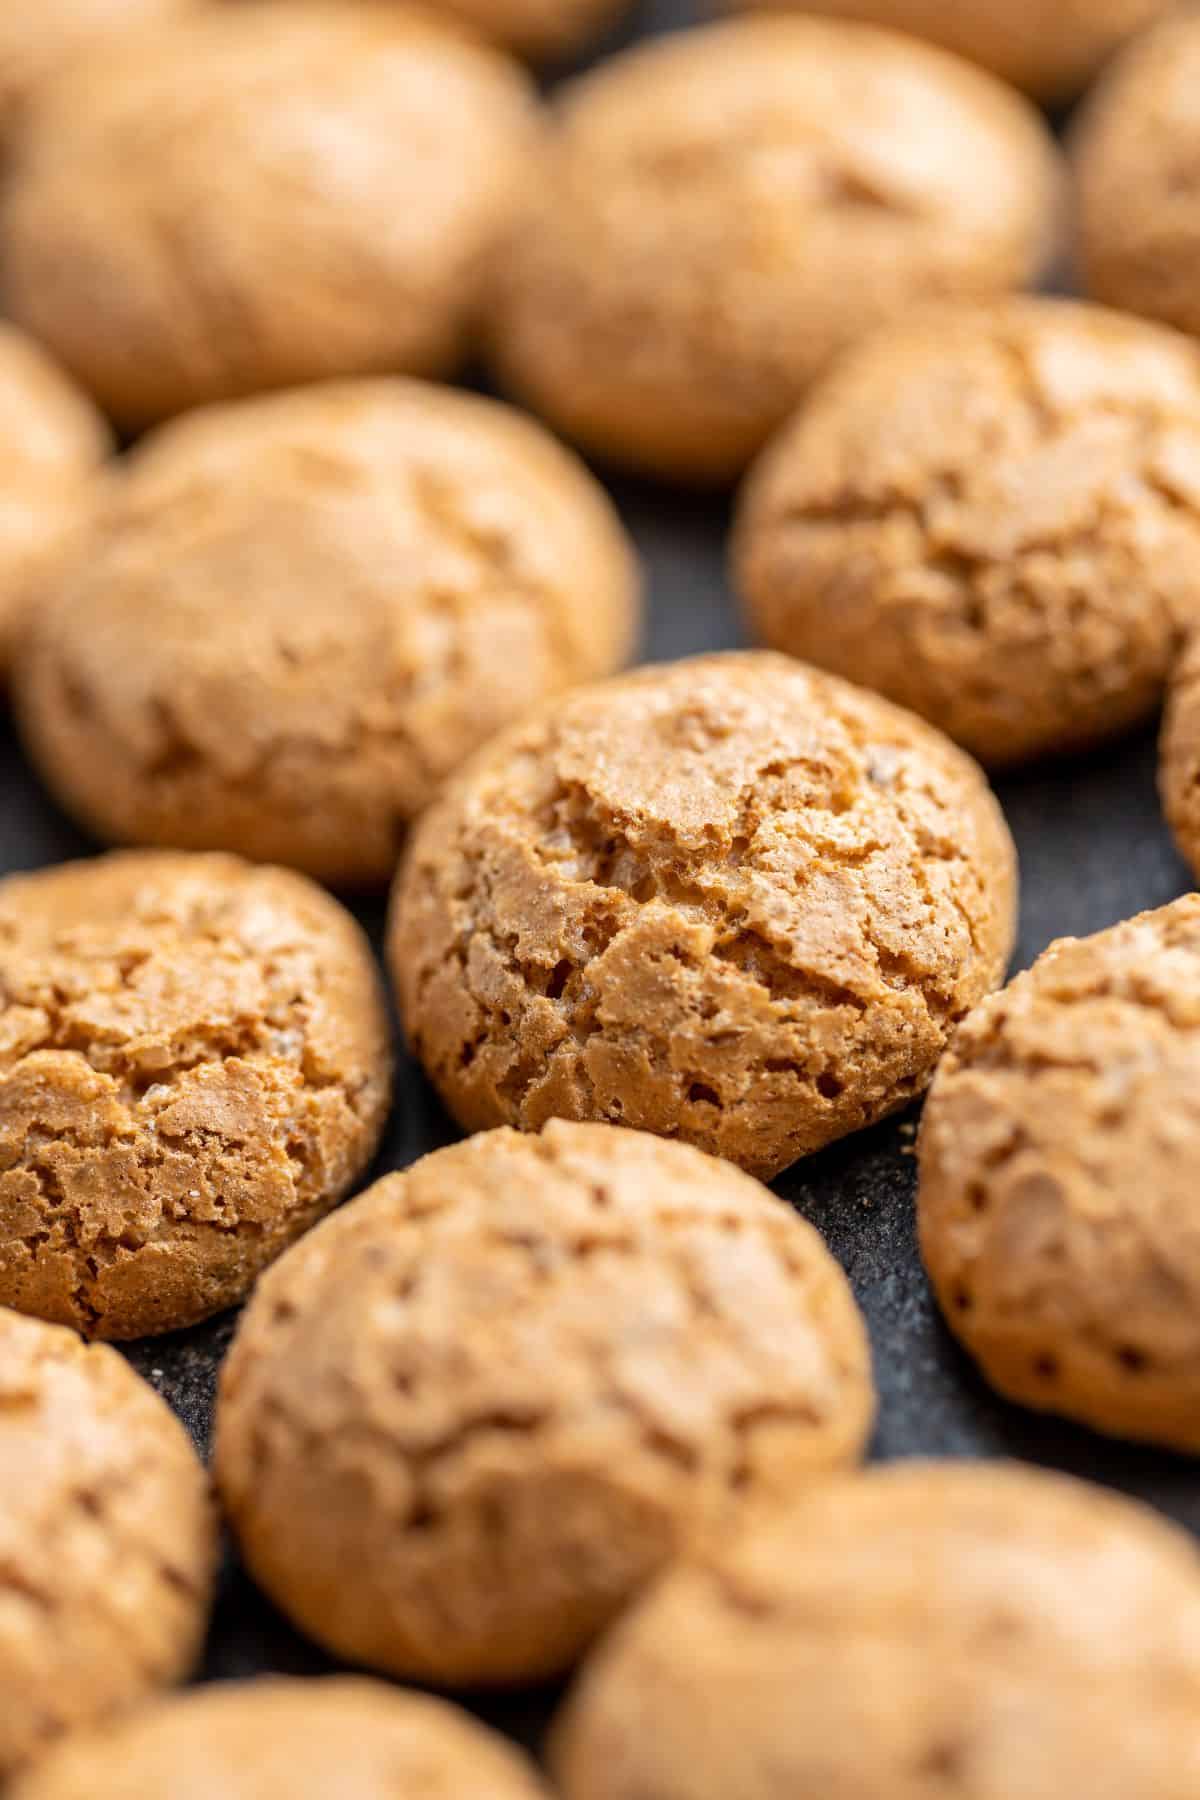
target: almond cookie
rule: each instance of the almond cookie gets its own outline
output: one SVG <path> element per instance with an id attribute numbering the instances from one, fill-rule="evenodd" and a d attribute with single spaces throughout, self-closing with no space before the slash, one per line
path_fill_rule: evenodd
<path id="1" fill-rule="evenodd" d="M 145 1699 L 152 1690 L 184 1678 L 201 1651 L 216 1559 L 217 1533 L 206 1478 L 188 1437 L 169 1409 L 117 1353 L 106 1346 L 85 1347 L 73 1333 L 0 1309 L 0 1786 L 61 1734 L 94 1724 Z"/>
<path id="2" fill-rule="evenodd" d="M 6 191 L 0 228 L 5 309 L 51 347 L 110 413 L 129 424 L 146 423 L 203 402 L 330 376 L 395 370 L 422 375 L 448 372 L 464 354 L 494 241 L 506 229 L 535 138 L 534 100 L 525 76 L 497 52 L 415 8 L 297 2 L 286 7 L 225 6 L 90 58 L 84 72 L 56 83 L 23 132 Z"/>
<path id="3" fill-rule="evenodd" d="M 485 750 L 418 826 L 394 899 L 388 947 L 410 1041 L 454 1116 L 468 1131 L 503 1122 L 535 1130 L 549 1117 L 600 1118 L 683 1139 L 767 1179 L 798 1158 L 905 1105 L 925 1088 L 954 1024 L 1003 978 L 1014 935 L 1017 867 L 1009 832 L 977 767 L 929 726 L 880 698 L 781 657 L 750 652 L 657 667 L 565 697 Z"/>
<path id="4" fill-rule="evenodd" d="M 1050 246 L 1060 180 L 1056 153 L 1043 123 L 1022 99 L 959 60 L 900 36 L 837 22 L 759 17 L 665 37 L 620 56 L 565 90 L 537 182 L 503 261 L 492 335 L 500 377 L 560 429 L 604 456 L 672 477 L 718 481 L 736 475 L 834 351 L 923 298 L 987 294 L 1023 284 L 1037 272 Z"/>
<path id="5" fill-rule="evenodd" d="M 1194 1172 L 1200 1153 L 1200 896 L 1193 895 L 1084 940 L 1061 940 L 1000 994 L 983 1003 L 961 1028 L 934 1082 L 921 1130 L 919 1214 L 922 1254 L 947 1320 L 996 1388 L 1024 1404 L 1070 1416 L 1117 1435 L 1200 1452 L 1200 1221 Z"/>
<path id="6" fill-rule="evenodd" d="M 439 10 L 449 12 L 518 54 L 534 59 L 557 58 L 578 50 L 629 9 L 630 0 L 437 0 Z"/>
<path id="7" fill-rule="evenodd" d="M 676 1569 L 615 1631 L 586 1670 L 558 1728 L 556 1761 L 565 1800 L 796 1800 L 801 1795 L 830 1800 L 1065 1800 L 1192 1800 L 1200 1785 L 1200 1563 L 1190 1538 L 1148 1510 L 1099 1488 L 1016 1465 L 910 1463 L 813 1484 L 794 1505 Z"/>
<path id="8" fill-rule="evenodd" d="M 49 1758 L 12 1793 L 11 1800 L 190 1800 L 430 1800 L 547 1800 L 547 1791 L 523 1753 L 458 1709 L 436 1699 L 360 1678 L 337 1677 L 311 1681 L 276 1678 L 209 1687 L 140 1713 L 135 1719 L 85 1737 Z"/>
<path id="9" fill-rule="evenodd" d="M 931 720 L 981 759 L 995 765 L 1090 746 L 1127 728 L 1155 710 L 1184 624 L 1200 620 L 1200 357 L 1190 340 L 1141 321 L 1064 301 L 1021 299 L 989 306 L 939 309 L 881 332 L 847 354 L 763 457 L 746 486 L 736 535 L 735 572 L 752 626 L 767 643 L 864 683 Z"/>
<path id="10" fill-rule="evenodd" d="M 264 1266 L 345 1194 L 374 1153 L 388 1106 L 389 1048 L 382 996 L 366 940 L 343 908 L 301 876 L 228 858 L 161 853 L 125 853 L 4 879 L 0 890 L 0 1303 L 101 1337 L 128 1338 L 188 1325 L 240 1300 Z"/>
<path id="11" fill-rule="evenodd" d="M 1200 335 L 1200 116 L 1195 105 L 1200 79 L 1200 16 L 1189 6 L 1126 50 L 1089 102 L 1073 138 L 1077 189 L 1079 262 L 1086 289 L 1097 298 Z"/>
<path id="12" fill-rule="evenodd" d="M 539 1138 L 502 1130 L 455 1144 L 380 1182 L 288 1255 L 255 1291 L 224 1369 L 218 1408 L 216 1466 L 224 1502 L 251 1571 L 292 1620 L 340 1657 L 399 1675 L 459 1685 L 536 1679 L 566 1668 L 621 1608 L 696 1532 L 724 1526 L 744 1506 L 856 1459 L 871 1428 L 873 1393 L 866 1333 L 847 1283 L 816 1231 L 746 1176 L 686 1147 L 613 1127 L 553 1122 Z"/>
<path id="13" fill-rule="evenodd" d="M 391 876 L 407 823 L 469 751 L 551 691 L 620 667 L 636 638 L 638 579 L 633 554 L 605 494 L 576 460 L 533 423 L 496 403 L 418 383 L 382 380 L 324 386 L 207 410 L 167 427 L 136 453 L 111 505 L 37 610 L 16 696 L 29 752 L 59 800 L 102 838 L 234 851 L 296 866 L 333 883 L 381 883 Z"/>

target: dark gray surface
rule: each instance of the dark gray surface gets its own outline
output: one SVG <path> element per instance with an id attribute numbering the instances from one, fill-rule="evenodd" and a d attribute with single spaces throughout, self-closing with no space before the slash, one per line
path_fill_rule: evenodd
<path id="1" fill-rule="evenodd" d="M 1084 1474 L 1140 1495 L 1200 1532 L 1200 1470 L 1182 1460 L 1121 1446 L 1008 1406 L 990 1394 L 945 1333 L 931 1301 L 914 1248 L 912 1115 L 796 1166 L 775 1188 L 821 1229 L 848 1272 L 871 1327 L 881 1399 L 876 1455 L 1015 1455 Z M 1023 903 L 1018 965 L 1025 966 L 1057 935 L 1087 933 L 1175 897 L 1190 885 L 1162 824 L 1155 791 L 1153 734 L 1148 733 L 1091 759 L 1010 778 L 999 789 L 1022 858 Z M 650 596 L 646 656 L 665 659 L 740 642 L 737 613 L 724 578 L 725 501 L 686 498 L 641 484 L 615 482 L 616 497 L 647 562 Z M 296 1638 L 228 1558 L 205 1666 L 206 1677 L 240 1676 L 267 1669 L 314 1673 L 330 1666 L 320 1652 Z M 92 849 L 44 800 L 8 734 L 0 738 L 0 868 L 33 867 Z M 132 1360 L 176 1407 L 202 1446 L 208 1445 L 215 1373 L 234 1326 L 228 1317 L 186 1334 L 133 1347 Z M 456 1135 L 418 1071 L 402 1064 L 392 1121 L 376 1172 L 399 1167 Z M 555 1696 L 539 1693 L 479 1699 L 478 1711 L 528 1742 L 537 1742 Z M 684 0 L 641 7 L 639 24 L 647 30 L 681 22 L 692 12 Z M 379 943 L 382 904 L 356 908 Z"/>

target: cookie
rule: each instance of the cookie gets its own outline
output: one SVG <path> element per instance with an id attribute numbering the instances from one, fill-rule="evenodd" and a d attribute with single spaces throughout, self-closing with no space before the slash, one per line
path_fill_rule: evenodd
<path id="1" fill-rule="evenodd" d="M 1200 875 L 1200 635 L 1195 636 L 1172 669 L 1160 746 L 1159 783 L 1165 813 L 1179 850 L 1195 874 Z"/>
<path id="2" fill-rule="evenodd" d="M 208 1687 L 163 1704 L 109 1730 L 84 1737 L 48 1759 L 13 1791 L 12 1800 L 139 1800 L 169 1795 L 171 1800 L 329 1800 L 332 1795 L 375 1800 L 546 1800 L 546 1789 L 523 1754 L 459 1710 L 436 1699 L 359 1678 L 337 1677 L 315 1681 L 275 1678 Z"/>
<path id="3" fill-rule="evenodd" d="M 6 673 L 19 629 L 18 616 L 39 577 L 83 525 L 99 495 L 99 469 L 111 446 L 107 427 L 93 406 L 31 338 L 0 322 L 0 456 L 3 460 L 3 496 L 0 500 L 0 674 Z"/>
<path id="4" fill-rule="evenodd" d="M 27 749 L 58 799 L 101 838 L 231 851 L 299 867 L 331 883 L 381 883 L 390 878 L 409 821 L 468 752 L 551 691 L 621 666 L 637 633 L 638 577 L 633 552 L 604 493 L 583 468 L 537 426 L 493 402 L 418 383 L 382 380 L 323 386 L 207 410 L 167 427 L 135 453 L 121 488 L 69 567 L 41 599 L 15 689 Z"/>
<path id="5" fill-rule="evenodd" d="M 454 1117 L 469 1131 L 503 1123 L 536 1130 L 549 1117 L 604 1119 L 682 1139 L 767 1179 L 798 1158 L 905 1105 L 926 1086 L 954 1024 L 1002 978 L 1014 937 L 1015 853 L 998 807 L 975 765 L 930 727 L 878 697 L 778 656 L 751 653 L 712 656 L 650 669 L 567 696 L 490 745 L 420 822 L 395 889 L 388 948 L 410 1042 Z"/>
<path id="6" fill-rule="evenodd" d="M 0 1309 L 0 1785 L 43 1753 L 55 1739 L 141 1702 L 155 1689 L 184 1678 L 201 1652 L 216 1561 L 216 1522 L 203 1470 L 185 1432 L 168 1408 L 117 1353 L 106 1346 L 85 1347 L 73 1333 Z"/>
<path id="7" fill-rule="evenodd" d="M 742 1508 L 856 1459 L 871 1428 L 873 1395 L 866 1333 L 845 1278 L 814 1230 L 749 1178 L 684 1146 L 605 1126 L 553 1122 L 539 1138 L 501 1130 L 454 1145 L 379 1183 L 296 1248 L 257 1288 L 224 1369 L 218 1406 L 216 1468 L 226 1508 L 250 1570 L 294 1622 L 344 1660 L 442 1684 L 506 1683 L 549 1676 L 567 1667 L 631 1597 L 696 1533 L 724 1527 Z"/>
<path id="8" fill-rule="evenodd" d="M 821 0 L 811 8 L 832 16 L 886 26 L 927 39 L 986 68 L 1044 102 L 1069 101 L 1086 86 L 1109 56 L 1129 37 L 1168 11 L 1174 0 Z M 730 4 L 778 10 L 808 10 L 807 0 L 730 0 Z"/>
<path id="9" fill-rule="evenodd" d="M 385 1011 L 367 942 L 344 909 L 301 876 L 228 858 L 163 853 L 125 853 L 4 879 L 0 889 L 0 1303 L 104 1338 L 130 1338 L 191 1324 L 241 1299 L 263 1267 L 346 1193 L 374 1153 L 388 1107 L 389 1052 Z"/>
<path id="10" fill-rule="evenodd" d="M 447 11 L 519 55 L 539 60 L 562 57 L 582 49 L 589 41 L 629 10 L 630 0 L 436 0 L 440 10 Z"/>
<path id="11" fill-rule="evenodd" d="M 1023 1404 L 1070 1416 L 1109 1433 L 1200 1451 L 1200 1240 L 1191 1170 L 1200 1139 L 1200 896 L 1194 895 L 1083 940 L 1063 940 L 966 1020 L 938 1072 L 924 1115 L 920 1141 L 919 1221 L 922 1254 L 947 1320 L 995 1387 Z"/>
<path id="12" fill-rule="evenodd" d="M 752 630 L 768 644 L 864 683 L 924 716 L 993 766 L 1088 747 L 1127 729 L 1155 710 L 1184 626 L 1200 619 L 1200 354 L 1182 335 L 1099 309 L 1051 299 L 1015 299 L 981 307 L 937 309 L 882 331 L 841 360 L 757 464 L 744 490 L 736 536 L 735 573 Z"/>
<path id="13" fill-rule="evenodd" d="M 1112 304 L 1200 335 L 1200 192 L 1193 175 L 1200 153 L 1200 122 L 1194 102 L 1200 75 L 1200 17 L 1187 6 L 1124 52 L 1088 103 L 1073 135 L 1079 270 L 1088 293 Z"/>
<path id="14" fill-rule="evenodd" d="M 736 475 L 837 349 L 924 298 L 983 295 L 1024 284 L 1038 271 L 1051 244 L 1059 185 L 1057 152 L 1033 108 L 982 73 L 917 42 L 843 22 L 760 17 L 667 36 L 618 57 L 564 90 L 541 170 L 502 258 L 490 338 L 501 381 L 562 431 L 604 457 L 686 481 L 724 481 Z"/>
<path id="15" fill-rule="evenodd" d="M 1200 1771 L 1200 1568 L 1191 1539 L 1147 1509 L 1093 1486 L 1016 1465 L 909 1463 L 814 1484 L 795 1505 L 674 1571 L 608 1640 L 586 1670 L 558 1728 L 556 1761 L 564 1800 L 790 1800 L 810 1793 L 826 1800 L 1063 1800 L 1192 1800 Z"/>
<path id="16" fill-rule="evenodd" d="M 129 425 L 145 424 L 198 404 L 325 377 L 388 371 L 425 375 L 448 373 L 462 360 L 486 287 L 489 258 L 528 172 L 537 116 L 528 79 L 499 53 L 415 8 L 297 1 L 288 7 L 226 6 L 90 57 L 85 72 L 56 82 L 23 131 L 0 211 L 0 281 L 7 312 L 47 344 L 110 413 Z"/>
<path id="17" fill-rule="evenodd" d="M 18 127 L 28 102 L 37 96 L 45 83 L 127 33 L 140 32 L 181 17 L 197 9 L 203 0 L 38 0 L 37 5 L 12 0 L 0 10 L 0 143 Z"/>

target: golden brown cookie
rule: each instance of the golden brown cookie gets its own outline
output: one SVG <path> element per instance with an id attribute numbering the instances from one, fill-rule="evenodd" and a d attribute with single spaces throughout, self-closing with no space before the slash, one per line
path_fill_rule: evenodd
<path id="1" fill-rule="evenodd" d="M 303 877 L 230 859 L 158 852 L 120 854 L 5 879 L 0 888 L 0 1303 L 104 1337 L 129 1338 L 190 1324 L 241 1299 L 261 1269 L 347 1192 L 375 1150 L 389 1103 L 389 1049 L 382 997 L 367 942 L 344 909 Z"/>
<path id="2" fill-rule="evenodd" d="M 229 850 L 300 867 L 328 881 L 377 884 L 390 878 L 408 822 L 469 751 L 551 691 L 620 667 L 637 636 L 638 578 L 634 556 L 606 496 L 578 462 L 536 425 L 496 403 L 420 383 L 385 380 L 331 385 L 207 410 L 166 428 L 134 455 L 122 488 L 36 613 L 16 695 L 29 752 L 59 799 L 102 838 Z"/>
<path id="3" fill-rule="evenodd" d="M 919 1218 L 922 1254 L 948 1322 L 999 1391 L 1030 1406 L 1068 1415 L 1109 1433 L 1200 1451 L 1200 1229 L 1194 1172 L 1200 1155 L 1200 896 L 1193 895 L 1089 938 L 1055 943 L 1028 972 L 976 1009 L 958 1033 L 933 1085 L 921 1130 Z"/>
<path id="4" fill-rule="evenodd" d="M 1167 11 L 1175 0 L 728 0 L 731 5 L 776 10 L 810 10 L 845 19 L 863 21 L 920 36 L 985 67 L 1003 79 L 1050 103 L 1069 100 L 1087 85 L 1104 61 L 1128 38 Z"/>
<path id="5" fill-rule="evenodd" d="M 546 1790 L 529 1760 L 517 1749 L 446 1702 L 364 1679 L 344 1676 L 308 1681 L 275 1678 L 205 1688 L 145 1711 L 132 1720 L 85 1737 L 49 1758 L 13 1790 L 11 1800 L 187 1800 L 466 1800 L 546 1800 Z"/>
<path id="6" fill-rule="evenodd" d="M 910 1463 L 813 1484 L 794 1505 L 672 1572 L 606 1642 L 584 1673 L 558 1727 L 556 1761 L 564 1800 L 797 1800 L 1014 1800 L 1193 1800 L 1200 1777 L 1200 1565 L 1191 1538 L 1146 1509 L 1093 1486 L 1016 1465 Z"/>
<path id="7" fill-rule="evenodd" d="M 757 464 L 744 492 L 736 536 L 735 573 L 752 627 L 765 642 L 874 688 L 932 721 L 984 761 L 995 765 L 1085 747 L 1119 733 L 1155 710 L 1186 623 L 1200 621 L 1200 352 L 1181 335 L 1100 309 L 1049 299 L 1019 299 L 982 307 L 937 309 L 881 331 L 841 360 Z"/>
<path id="8" fill-rule="evenodd" d="M 169 1409 L 117 1353 L 106 1346 L 85 1347 L 74 1334 L 0 1308 L 0 1786 L 60 1735 L 98 1722 L 145 1699 L 155 1689 L 184 1678 L 200 1653 L 216 1560 L 217 1534 L 206 1478 L 188 1437 Z"/>
<path id="9" fill-rule="evenodd" d="M 1200 114 L 1195 103 L 1200 81 L 1200 14 L 1186 6 L 1123 53 L 1090 100 L 1074 133 L 1079 269 L 1088 292 L 1102 300 L 1200 335 Z"/>
<path id="10" fill-rule="evenodd" d="M 489 257 L 525 178 L 535 134 L 534 102 L 525 76 L 497 52 L 414 8 L 296 0 L 291 6 L 225 6 L 89 58 L 85 71 L 56 83 L 23 132 L 2 205 L 2 285 L 8 312 L 51 347 L 108 411 L 129 424 L 149 422 L 200 403 L 334 375 L 400 370 L 420 375 L 447 372 L 460 360 L 485 290 Z"/>
<path id="11" fill-rule="evenodd" d="M 605 1119 L 685 1140 L 767 1178 L 803 1155 L 892 1112 L 924 1090 L 954 1024 L 1002 979 L 1014 933 L 1016 870 L 1011 838 L 977 766 L 927 725 L 878 697 L 778 656 L 752 653 L 713 656 L 647 670 L 567 696 L 483 751 L 419 824 L 395 890 L 388 948 L 410 1041 L 455 1117 L 468 1131 L 503 1122 L 535 1130 L 550 1116 Z"/>
<path id="12" fill-rule="evenodd" d="M 1196 875 L 1200 875 L 1200 633 L 1195 635 L 1172 669 L 1160 746 L 1159 783 L 1164 809 L 1179 851 Z"/>
<path id="13" fill-rule="evenodd" d="M 1059 187 L 1057 156 L 1045 127 L 1027 103 L 975 69 L 912 40 L 838 22 L 758 17 L 666 37 L 615 58 L 564 91 L 539 177 L 503 262 L 492 335 L 497 368 L 504 382 L 564 432 L 604 456 L 673 477 L 724 481 L 736 475 L 836 350 L 921 299 L 987 294 L 1023 284 L 1037 272 L 1050 246 Z"/>
<path id="14" fill-rule="evenodd" d="M 561 57 L 578 50 L 629 9 L 631 0 L 434 0 L 438 10 L 450 13 L 522 56 L 539 60 Z"/>
<path id="15" fill-rule="evenodd" d="M 808 1477 L 855 1460 L 871 1428 L 873 1396 L 866 1332 L 845 1279 L 813 1228 L 743 1174 L 685 1147 L 614 1127 L 553 1122 L 540 1137 L 499 1131 L 458 1143 L 379 1183 L 296 1248 L 257 1288 L 224 1369 L 218 1411 L 216 1465 L 225 1505 L 251 1571 L 294 1622 L 341 1657 L 393 1673 L 457 1685 L 534 1679 L 566 1668 L 639 1588 L 696 1532 L 725 1526 L 747 1504 L 794 1491 Z"/>

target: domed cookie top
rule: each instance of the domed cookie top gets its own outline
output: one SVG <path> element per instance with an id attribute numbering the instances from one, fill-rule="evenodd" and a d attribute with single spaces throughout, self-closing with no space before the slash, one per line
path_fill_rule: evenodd
<path id="1" fill-rule="evenodd" d="M 1127 1436 L 1200 1451 L 1200 1210 L 1194 1173 L 1200 1156 L 1200 896 L 1194 895 L 1084 940 L 1064 940 L 966 1020 L 938 1072 L 921 1125 L 919 1211 L 922 1252 L 948 1321 L 995 1385 L 1012 1398 Z"/>
<path id="2" fill-rule="evenodd" d="M 841 360 L 763 457 L 744 490 L 736 541 L 735 568 L 751 622 L 768 643 L 874 687 L 925 716 L 985 761 L 997 764 L 1085 746 L 1120 732 L 1155 709 L 1184 625 L 1200 620 L 1200 353 L 1181 335 L 1103 310 L 1050 299 L 1013 299 L 987 306 L 936 309 L 881 331 Z"/>
<path id="3" fill-rule="evenodd" d="M 40 1755 L 55 1738 L 141 1702 L 154 1688 L 183 1678 L 199 1654 L 207 1618 L 217 1547 L 216 1523 L 203 1470 L 182 1427 L 154 1392 L 108 1346 L 84 1347 L 72 1333 L 0 1308 L 0 1783 Z"/>
<path id="4" fill-rule="evenodd" d="M 128 1338 L 190 1324 L 242 1298 L 263 1266 L 345 1194 L 374 1152 L 389 1102 L 387 1022 L 369 948 L 350 915 L 314 885 L 285 870 L 251 867 L 232 858 L 134 852 L 6 878 L 0 891 L 0 1302 L 104 1337 Z"/>
<path id="5" fill-rule="evenodd" d="M 629 10 L 630 0 L 434 0 L 439 10 L 451 13 L 521 55 L 537 59 L 559 57 L 582 48 L 588 40 Z"/>
<path id="6" fill-rule="evenodd" d="M 208 410 L 168 427 L 141 447 L 87 542 L 39 607 L 17 688 L 29 751 L 59 798 L 103 837 L 239 852 L 298 866 L 332 882 L 383 882 L 391 876 L 407 822 L 469 751 L 550 691 L 619 667 L 636 637 L 639 573 L 608 498 L 575 459 L 532 422 L 495 403 L 423 384 L 384 380 L 330 385 Z"/>
<path id="7" fill-rule="evenodd" d="M 496 52 L 408 6 L 297 2 L 287 6 L 227 6 L 92 58 L 78 77 L 57 82 L 24 131 L 2 203 L 2 286 L 8 312 L 49 345 L 110 412 L 128 423 L 148 422 L 196 404 L 327 376 L 393 370 L 429 375 L 449 370 L 461 357 L 484 287 L 488 257 L 523 180 L 534 135 L 533 103 L 525 76 Z"/>
<path id="8" fill-rule="evenodd" d="M 249 1567 L 290 1617 L 338 1655 L 394 1673 L 445 1683 L 509 1682 L 549 1675 L 567 1667 L 638 1589 L 696 1532 L 725 1526 L 740 1508 L 856 1458 L 871 1428 L 873 1396 L 866 1334 L 845 1278 L 814 1230 L 745 1175 L 683 1146 L 613 1127 L 553 1122 L 540 1137 L 503 1131 L 473 1137 L 378 1183 L 288 1255 L 255 1292 L 222 1375 L 215 1462 L 223 1497 Z"/>
<path id="9" fill-rule="evenodd" d="M 1043 124 L 1025 102 L 979 71 L 913 40 L 832 21 L 759 18 L 668 36 L 616 58 L 565 90 L 540 174 L 505 257 L 492 333 L 500 377 L 566 433 L 604 456 L 689 480 L 734 477 L 836 349 L 923 298 L 990 293 L 1022 284 L 1036 273 L 1050 244 L 1058 187 L 1057 155 Z"/>
<path id="10" fill-rule="evenodd" d="M 751 652 L 656 667 L 564 697 L 484 750 L 419 824 L 396 890 L 388 946 L 410 1040 L 454 1115 L 468 1130 L 503 1122 L 534 1129 L 551 1116 L 607 1119 L 685 1139 L 763 1176 L 903 1105 L 925 1087 L 954 1023 L 1001 979 L 1013 941 L 1016 877 L 1013 847 L 997 805 L 975 765 L 932 728 L 880 698 L 783 658 Z"/>

